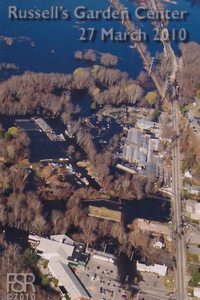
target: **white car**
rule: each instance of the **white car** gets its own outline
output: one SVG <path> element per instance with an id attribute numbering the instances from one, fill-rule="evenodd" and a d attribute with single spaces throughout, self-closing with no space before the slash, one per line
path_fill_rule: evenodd
<path id="1" fill-rule="evenodd" d="M 96 278 L 96 274 L 94 273 L 91 278 L 91 280 L 94 280 Z"/>

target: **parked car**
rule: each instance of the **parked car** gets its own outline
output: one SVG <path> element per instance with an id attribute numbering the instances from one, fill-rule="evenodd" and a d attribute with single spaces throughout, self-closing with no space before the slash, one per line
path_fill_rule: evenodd
<path id="1" fill-rule="evenodd" d="M 96 278 L 96 274 L 94 273 L 91 278 L 91 280 L 94 280 Z"/>

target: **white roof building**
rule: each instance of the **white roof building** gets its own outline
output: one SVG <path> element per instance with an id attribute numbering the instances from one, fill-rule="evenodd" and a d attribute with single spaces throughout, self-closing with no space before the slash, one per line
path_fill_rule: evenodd
<path id="1" fill-rule="evenodd" d="M 195 287 L 194 290 L 194 297 L 200 298 L 200 288 Z"/>
<path id="2" fill-rule="evenodd" d="M 158 241 L 154 243 L 153 246 L 153 247 L 161 249 L 164 247 L 163 243 L 159 241 Z"/>
<path id="3" fill-rule="evenodd" d="M 184 176 L 188 178 L 192 178 L 192 175 L 188 169 L 184 171 L 186 172 L 185 173 Z"/>
<path id="4" fill-rule="evenodd" d="M 58 279 L 59 283 L 59 287 L 63 295 L 67 293 L 72 300 L 87 300 L 91 299 L 89 294 L 77 277 L 70 267 L 70 265 L 76 265 L 85 266 L 88 259 L 88 255 L 84 253 L 85 245 L 80 243 L 76 243 L 71 239 L 65 235 L 53 235 L 49 238 L 45 238 L 38 236 L 33 235 L 29 235 L 29 242 L 35 244 L 35 248 L 37 252 L 42 258 L 49 260 L 48 267 L 53 276 Z"/>
<path id="5" fill-rule="evenodd" d="M 66 244 L 64 240 L 62 239 L 58 241 L 58 238 L 56 238 L 60 236 L 50 236 L 52 237 L 56 237 L 53 239 L 49 238 L 51 239 L 41 237 L 37 237 L 37 244 L 38 242 L 37 249 L 37 254 L 41 256 L 43 258 L 49 260 L 53 257 L 56 256 L 61 256 L 66 259 L 68 259 L 69 256 L 72 256 L 75 246 L 67 244 Z M 30 239 L 34 236 L 29 235 L 29 240 L 32 240 Z"/>
<path id="6" fill-rule="evenodd" d="M 165 276 L 167 272 L 167 266 L 164 265 L 154 264 L 154 266 L 148 266 L 144 264 L 140 263 L 137 260 L 137 270 L 143 272 L 149 272 L 159 274 L 161 276 Z"/>

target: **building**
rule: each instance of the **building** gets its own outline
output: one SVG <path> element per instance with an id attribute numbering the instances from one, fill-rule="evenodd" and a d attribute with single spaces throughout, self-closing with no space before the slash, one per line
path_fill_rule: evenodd
<path id="1" fill-rule="evenodd" d="M 132 144 L 125 144 L 123 150 L 123 157 L 130 162 L 138 162 L 139 160 L 139 149 L 140 151 L 139 147 Z"/>
<path id="2" fill-rule="evenodd" d="M 137 122 L 137 127 L 139 127 L 139 128 L 144 130 L 144 129 L 148 130 L 149 129 L 154 128 L 155 124 L 154 122 L 146 120 L 142 118 L 140 119 L 138 119 Z"/>
<path id="3" fill-rule="evenodd" d="M 156 171 L 156 167 L 154 163 L 148 162 L 147 162 L 145 167 L 146 168 L 141 171 L 143 171 L 142 174 L 146 176 L 153 175 L 155 175 Z"/>
<path id="4" fill-rule="evenodd" d="M 53 129 L 48 125 L 44 119 L 40 118 L 32 118 L 37 125 L 41 128 L 43 132 L 48 133 L 53 133 Z"/>
<path id="5" fill-rule="evenodd" d="M 117 168 L 130 173 L 133 174 L 137 173 L 136 172 L 136 171 L 130 168 L 124 166 L 120 164 L 117 164 L 116 168 L 117 166 Z"/>
<path id="6" fill-rule="evenodd" d="M 145 167 L 147 159 L 147 154 L 148 152 L 145 148 L 141 147 L 139 153 L 139 163 L 138 161 L 139 165 L 140 166 L 141 166 Z"/>
<path id="7" fill-rule="evenodd" d="M 29 242 L 31 246 L 35 248 L 36 253 L 43 258 L 49 260 L 48 267 L 51 273 L 59 282 L 59 286 L 60 290 L 63 295 L 68 294 L 72 300 L 87 300 L 91 299 L 90 295 L 70 267 L 74 266 L 81 267 L 85 267 L 89 259 L 89 255 L 84 252 L 85 248 L 85 244 L 75 242 L 66 235 L 62 234 L 63 235 L 53 235 L 48 238 L 44 238 L 39 236 L 29 235 Z"/>
<path id="8" fill-rule="evenodd" d="M 143 140 L 142 132 L 140 130 L 133 128 L 132 128 L 128 130 L 127 142 L 134 143 L 138 145 L 141 145 Z"/>
<path id="9" fill-rule="evenodd" d="M 194 211 L 194 209 L 196 201 L 194 200 L 189 199 L 187 200 L 186 201 L 186 211 L 189 213 L 193 213 Z"/>
<path id="10" fill-rule="evenodd" d="M 158 155 L 159 143 L 160 143 L 159 139 L 155 138 L 151 138 L 151 135 L 142 133 L 139 129 L 132 128 L 128 130 L 127 140 L 126 138 L 126 140 L 123 148 L 123 152 L 122 157 L 130 163 L 133 163 L 138 164 L 138 169 L 144 176 L 153 175 L 153 177 L 156 173 L 156 162 L 160 163 L 161 161 L 159 153 Z M 154 122 L 149 122 L 152 123 Z"/>
<path id="11" fill-rule="evenodd" d="M 184 190 L 185 189 L 187 192 L 188 190 L 188 193 L 198 196 L 200 192 L 200 187 L 195 185 L 189 184 L 185 184 Z"/>
<path id="12" fill-rule="evenodd" d="M 167 266 L 164 265 L 154 264 L 154 266 L 147 266 L 146 264 L 140 263 L 137 260 L 137 270 L 141 272 L 147 272 L 159 274 L 161 276 L 165 276 L 167 272 Z"/>
<path id="13" fill-rule="evenodd" d="M 195 220 L 200 220 L 200 203 L 194 200 L 188 199 L 190 200 L 186 200 L 186 210 L 188 214 L 188 217 Z"/>
<path id="14" fill-rule="evenodd" d="M 164 240 L 164 239 L 162 235 L 158 237 L 157 236 L 153 245 L 153 247 L 161 249 L 165 247 Z"/>
<path id="15" fill-rule="evenodd" d="M 74 273 L 68 264 L 66 260 L 61 257 L 53 257 L 49 262 L 48 266 L 51 273 L 54 277 L 58 279 L 60 289 L 63 295 L 68 294 L 72 300 L 85 300 L 90 299 L 90 297 L 88 293 Z"/>
<path id="16" fill-rule="evenodd" d="M 184 176 L 188 178 L 192 178 L 192 175 L 189 170 L 190 169 L 186 169 L 184 175 Z"/>
<path id="17" fill-rule="evenodd" d="M 200 298 L 200 288 L 196 287 L 194 289 L 194 297 Z"/>

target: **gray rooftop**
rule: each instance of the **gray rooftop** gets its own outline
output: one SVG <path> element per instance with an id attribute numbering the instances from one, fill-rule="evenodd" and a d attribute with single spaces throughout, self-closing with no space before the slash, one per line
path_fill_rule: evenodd
<path id="1" fill-rule="evenodd" d="M 127 141 L 133 143 L 141 144 L 142 142 L 143 137 L 142 136 L 142 132 L 141 134 L 140 130 L 133 128 L 132 128 L 128 130 L 128 134 Z"/>
<path id="2" fill-rule="evenodd" d="M 192 190 L 200 192 L 200 186 L 193 185 L 187 184 L 186 183 L 184 188 L 190 190 Z"/>
<path id="3" fill-rule="evenodd" d="M 137 124 L 150 127 L 154 127 L 154 125 L 155 123 L 151 121 L 146 120 L 142 118 L 143 119 L 138 119 L 137 122 Z"/>
<path id="4" fill-rule="evenodd" d="M 62 243 L 67 244 L 74 245 L 74 241 L 70 238 L 64 234 L 59 234 L 61 235 L 51 235 L 50 238 L 52 241 L 61 242 L 62 240 Z"/>
<path id="5" fill-rule="evenodd" d="M 55 277 L 59 280 L 59 284 L 60 286 L 64 286 L 72 300 L 77 299 L 80 297 L 85 297 L 86 299 L 90 299 L 90 296 L 79 280 L 71 269 L 68 264 L 69 262 L 61 257 L 52 257 L 50 260 L 48 265 L 50 270 Z"/>
<path id="6" fill-rule="evenodd" d="M 37 118 L 39 119 L 34 119 L 35 121 L 42 130 L 47 133 L 48 132 L 52 133 L 51 132 L 53 131 L 51 127 L 47 124 L 45 120 L 41 118 Z"/>

